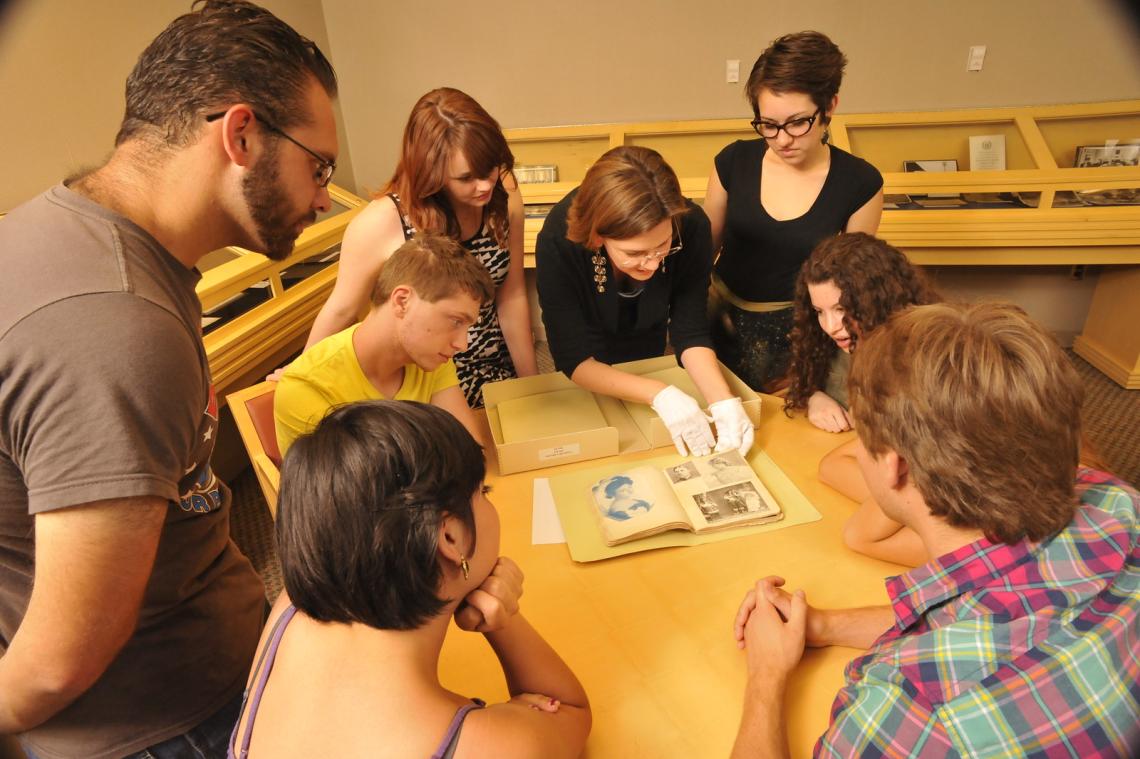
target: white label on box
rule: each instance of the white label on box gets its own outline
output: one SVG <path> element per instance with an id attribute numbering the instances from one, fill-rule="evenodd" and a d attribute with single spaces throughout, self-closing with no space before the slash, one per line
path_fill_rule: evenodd
<path id="1" fill-rule="evenodd" d="M 540 449 L 538 453 L 538 460 L 545 461 L 553 459 L 581 454 L 581 444 L 577 443 L 571 443 L 545 449 Z"/>

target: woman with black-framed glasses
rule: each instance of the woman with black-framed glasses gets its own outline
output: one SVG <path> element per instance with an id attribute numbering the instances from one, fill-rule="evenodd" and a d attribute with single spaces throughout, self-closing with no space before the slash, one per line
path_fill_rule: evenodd
<path id="1" fill-rule="evenodd" d="M 882 178 L 878 170 L 865 161 L 829 144 L 828 124 L 835 110 L 846 59 L 837 46 L 821 32 L 806 31 L 777 38 L 757 59 L 744 91 L 755 114 L 751 124 L 761 139 L 736 141 L 718 153 L 709 181 L 704 208 L 710 221 L 714 249 L 720 251 L 712 277 L 711 331 L 718 358 L 754 389 L 771 391 L 782 386 L 788 363 L 794 283 L 800 268 L 818 242 L 837 233 L 858 231 L 875 234 L 882 212 Z"/>
<path id="2" fill-rule="evenodd" d="M 591 391 L 651 405 L 666 424 L 681 455 L 735 449 L 745 454 L 752 444 L 753 430 L 739 398 L 733 396 L 718 365 L 708 331 L 706 304 L 712 256 L 708 219 L 699 207 L 682 196 L 676 174 L 656 151 L 638 146 L 622 146 L 609 150 L 588 171 L 582 183 L 551 209 L 536 242 L 537 287 L 542 316 L 555 366 L 579 385 Z M 707 402 L 716 427 L 716 439 L 703 409 L 694 398 L 673 385 L 617 369 L 613 364 L 664 355 L 667 341 Z"/>

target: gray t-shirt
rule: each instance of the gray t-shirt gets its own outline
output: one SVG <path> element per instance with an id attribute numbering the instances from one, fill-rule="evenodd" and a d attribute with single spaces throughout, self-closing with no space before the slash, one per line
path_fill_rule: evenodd
<path id="1" fill-rule="evenodd" d="M 200 333 L 200 304 L 193 289 L 199 275 L 173 258 L 156 240 L 138 226 L 60 185 L 19 207 L 0 222 L 0 496 L 0 653 L 6 651 L 26 611 L 35 570 L 34 514 L 99 500 L 154 495 L 170 502 L 135 633 L 94 686 L 61 712 L 21 737 L 41 757 L 113 757 L 129 753 L 186 731 L 212 714 L 242 690 L 260 631 L 265 599 L 261 582 L 229 537 L 230 493 L 209 468 L 219 414 Z"/>

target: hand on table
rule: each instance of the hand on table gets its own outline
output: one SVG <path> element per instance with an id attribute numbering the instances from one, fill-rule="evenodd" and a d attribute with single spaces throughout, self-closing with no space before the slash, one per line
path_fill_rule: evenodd
<path id="1" fill-rule="evenodd" d="M 469 593 L 456 610 L 454 616 L 457 626 L 466 631 L 491 632 L 503 628 L 518 611 L 519 607 L 518 601 L 523 591 L 523 573 L 514 561 L 506 557 L 499 557 L 491 572 L 479 587 Z"/>
<path id="2" fill-rule="evenodd" d="M 808 399 L 807 410 L 809 421 L 815 426 L 826 431 L 835 433 L 842 432 L 852 429 L 853 425 L 847 412 L 839 403 L 822 391 L 817 391 Z"/>
<path id="3" fill-rule="evenodd" d="M 733 397 L 713 403 L 709 408 L 716 428 L 717 440 L 715 449 L 717 453 L 735 449 L 744 457 L 753 445 L 754 433 L 752 422 L 745 413 L 740 397 Z"/>
<path id="4" fill-rule="evenodd" d="M 675 386 L 669 385 L 654 396 L 651 405 L 668 429 L 679 454 L 683 456 L 689 455 L 704 456 L 711 452 L 715 442 L 708 418 L 694 399 Z"/>

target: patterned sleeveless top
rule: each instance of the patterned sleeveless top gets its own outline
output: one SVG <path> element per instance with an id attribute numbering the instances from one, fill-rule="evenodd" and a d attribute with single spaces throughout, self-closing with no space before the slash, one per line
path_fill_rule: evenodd
<path id="1" fill-rule="evenodd" d="M 468 330 L 468 349 L 455 354 L 454 359 L 461 388 L 470 407 L 475 408 L 484 406 L 481 392 L 483 384 L 517 376 L 500 326 L 496 305 L 493 301 L 483 305 L 476 321 Z M 510 251 L 499 246 L 484 224 L 472 238 L 460 242 L 488 271 L 497 290 L 506 279 L 510 264 Z M 416 232 L 402 208 L 398 195 L 389 193 L 399 215 L 405 239 L 410 239 Z"/>

